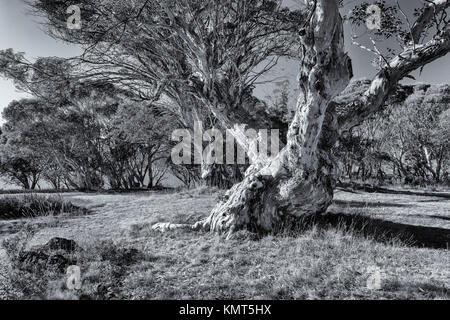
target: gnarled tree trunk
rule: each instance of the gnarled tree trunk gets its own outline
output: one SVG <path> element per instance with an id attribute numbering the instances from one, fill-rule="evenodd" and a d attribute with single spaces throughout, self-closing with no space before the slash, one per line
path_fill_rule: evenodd
<path id="1" fill-rule="evenodd" d="M 289 127 L 286 145 L 276 159 L 258 163 L 249 168 L 243 181 L 228 191 L 224 199 L 202 224 L 213 231 L 230 232 L 244 228 L 256 231 L 272 231 L 295 219 L 307 214 L 313 214 L 325 211 L 331 203 L 333 195 L 332 167 L 326 150 L 320 150 L 327 144 L 319 144 L 327 109 L 332 99 L 346 87 L 351 76 L 349 59 L 344 51 L 342 22 L 336 1 L 325 0 L 317 2 L 310 21 L 306 21 L 306 29 L 300 30 L 302 46 L 302 59 L 301 74 L 299 79 L 303 94 L 299 99 L 296 113 Z"/>
<path id="2" fill-rule="evenodd" d="M 300 85 L 303 93 L 299 100 L 295 116 L 289 127 L 286 145 L 276 158 L 267 160 L 259 159 L 247 170 L 244 180 L 230 189 L 226 194 L 225 199 L 216 206 L 208 218 L 193 225 L 174 225 L 169 223 L 154 225 L 155 230 L 164 230 L 182 227 L 232 233 L 240 229 L 247 229 L 257 231 L 272 231 L 306 214 L 314 214 L 324 212 L 332 202 L 334 184 L 331 151 L 340 135 L 363 121 L 382 107 L 390 94 L 394 92 L 399 81 L 410 73 L 439 58 L 450 52 L 450 25 L 447 24 L 425 43 L 419 44 L 420 36 L 426 31 L 434 16 L 431 12 L 437 13 L 450 7 L 450 0 L 437 0 L 430 2 L 427 9 L 420 15 L 412 31 L 413 39 L 409 41 L 403 51 L 388 62 L 375 77 L 366 91 L 348 101 L 344 99 L 334 99 L 347 85 L 352 75 L 350 59 L 344 54 L 342 21 L 338 11 L 337 1 L 327 0 L 316 0 L 310 19 L 299 30 L 302 46 Z M 237 132 L 237 142 L 243 135 Z"/>
<path id="3" fill-rule="evenodd" d="M 218 232 L 226 232 L 230 234 L 239 229 L 247 229 L 259 232 L 273 231 L 282 226 L 292 219 L 296 219 L 306 214 L 313 214 L 325 211 L 331 203 L 333 195 L 332 168 L 328 155 L 326 143 L 321 142 L 322 127 L 331 101 L 346 87 L 351 76 L 351 63 L 344 51 L 344 40 L 342 19 L 339 13 L 337 1 L 317 0 L 309 19 L 299 29 L 302 46 L 302 57 L 301 74 L 299 80 L 303 93 L 299 99 L 295 115 L 289 127 L 286 145 L 277 157 L 267 160 L 259 159 L 248 169 L 242 182 L 233 186 L 226 194 L 224 199 L 217 205 L 208 218 L 197 223 L 193 228 L 203 228 Z M 170 229 L 178 226 L 169 224 L 155 225 L 155 229 Z"/>

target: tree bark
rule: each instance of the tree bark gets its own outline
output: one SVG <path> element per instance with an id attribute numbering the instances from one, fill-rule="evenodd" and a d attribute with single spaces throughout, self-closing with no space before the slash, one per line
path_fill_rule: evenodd
<path id="1" fill-rule="evenodd" d="M 302 46 L 302 62 L 299 82 L 303 92 L 299 99 L 295 115 L 289 127 L 286 145 L 277 157 L 266 160 L 259 159 L 248 169 L 242 182 L 232 187 L 226 194 L 223 200 L 219 202 L 208 218 L 195 224 L 194 229 L 202 228 L 221 233 L 226 232 L 230 235 L 240 229 L 247 229 L 257 232 L 271 232 L 283 227 L 292 220 L 296 220 L 306 214 L 313 214 L 324 212 L 332 202 L 333 192 L 332 166 L 329 157 L 327 138 L 321 139 L 322 128 L 330 103 L 347 85 L 351 76 L 351 63 L 344 51 L 343 30 L 342 20 L 338 10 L 337 1 L 317 0 L 308 21 L 299 27 Z M 153 227 L 158 230 L 172 229 L 183 225 L 158 224 Z"/>
<path id="2" fill-rule="evenodd" d="M 314 214 L 324 212 L 332 202 L 334 182 L 331 151 L 340 135 L 363 121 L 382 107 L 401 79 L 413 71 L 447 54 L 450 50 L 450 26 L 441 30 L 429 41 L 421 45 L 417 43 L 427 24 L 423 21 L 429 21 L 430 15 L 426 12 L 419 18 L 421 26 L 417 25 L 413 40 L 409 46 L 377 74 L 366 91 L 349 101 L 333 100 L 347 85 L 352 75 L 350 60 L 343 51 L 343 28 L 336 1 L 324 0 L 317 0 L 310 19 L 299 30 L 302 46 L 300 86 L 303 92 L 299 100 L 295 116 L 289 127 L 286 145 L 276 158 L 258 161 L 247 170 L 244 180 L 230 189 L 208 218 L 193 225 L 175 225 L 168 223 L 155 225 L 154 229 L 162 231 L 175 228 L 206 229 L 217 232 L 227 232 L 230 236 L 235 231 L 241 229 L 270 232 L 280 228 L 306 214 Z M 218 109 L 214 114 L 229 127 L 228 115 L 221 115 Z M 448 7 L 449 0 L 436 0 L 432 3 L 446 3 L 437 9 L 442 10 Z M 237 141 L 243 140 L 245 147 L 246 141 L 237 133 Z"/>

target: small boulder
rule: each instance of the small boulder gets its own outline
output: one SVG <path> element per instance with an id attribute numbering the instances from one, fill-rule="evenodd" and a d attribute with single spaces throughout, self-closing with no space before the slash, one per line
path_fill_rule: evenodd
<path id="1" fill-rule="evenodd" d="M 51 268 L 57 270 L 60 272 L 65 272 L 68 266 L 76 264 L 76 261 L 72 255 L 75 251 L 82 250 L 74 240 L 60 238 L 53 238 L 42 246 L 35 247 L 27 251 L 21 252 L 18 257 L 20 264 L 20 268 L 24 270 L 30 270 L 28 271 Z"/>
<path id="2" fill-rule="evenodd" d="M 42 249 L 50 251 L 61 250 L 68 252 L 70 252 L 79 251 L 81 248 L 74 240 L 56 237 L 51 239 L 42 247 Z"/>

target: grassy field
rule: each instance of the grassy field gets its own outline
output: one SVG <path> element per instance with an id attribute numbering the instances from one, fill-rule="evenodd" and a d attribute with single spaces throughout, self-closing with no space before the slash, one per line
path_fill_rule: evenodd
<path id="1" fill-rule="evenodd" d="M 65 200 L 88 209 L 89 214 L 81 216 L 62 215 L 0 222 L 0 239 L 16 239 L 1 251 L 0 294 L 5 298 L 122 299 L 450 299 L 450 193 L 423 193 L 419 191 L 391 193 L 368 193 L 349 190 L 337 190 L 334 204 L 326 215 L 313 219 L 305 219 L 302 230 L 258 238 L 246 232 L 240 232 L 235 239 L 225 241 L 222 237 L 202 232 L 175 231 L 163 234 L 152 231 L 151 225 L 160 221 L 183 222 L 194 222 L 208 214 L 216 202 L 216 196 L 203 189 L 177 193 L 93 194 L 71 193 L 61 195 Z M 81 267 L 83 283 L 81 291 L 69 291 L 64 287 L 66 275 L 61 272 L 41 270 L 19 271 L 10 260 L 12 243 L 26 250 L 44 244 L 53 237 L 73 238 L 84 250 L 76 255 L 77 264 Z M 381 280 L 375 288 L 367 284 L 376 275 Z M 27 234 L 20 230 L 34 230 Z"/>

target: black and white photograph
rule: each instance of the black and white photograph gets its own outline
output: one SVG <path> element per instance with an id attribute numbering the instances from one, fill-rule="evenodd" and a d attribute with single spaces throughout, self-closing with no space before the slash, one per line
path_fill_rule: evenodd
<path id="1" fill-rule="evenodd" d="M 0 300 L 169 301 L 171 314 L 178 319 L 239 318 L 264 319 L 281 313 L 281 303 L 317 300 L 450 300 L 450 53 L 450 0 L 0 0 Z"/>

